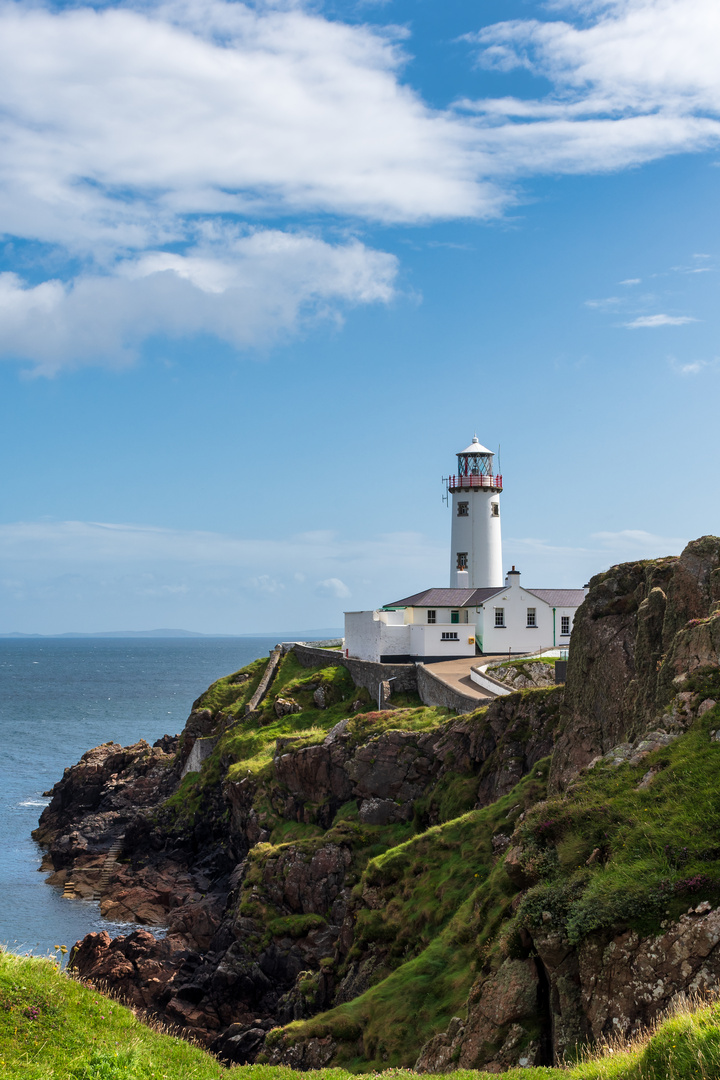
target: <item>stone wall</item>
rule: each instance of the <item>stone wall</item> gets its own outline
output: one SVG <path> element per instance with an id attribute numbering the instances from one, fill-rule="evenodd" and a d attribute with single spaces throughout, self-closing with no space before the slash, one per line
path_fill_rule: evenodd
<path id="1" fill-rule="evenodd" d="M 393 680 L 390 684 L 391 693 L 416 691 L 425 705 L 435 707 L 444 707 L 453 709 L 460 713 L 471 712 L 482 706 L 483 702 L 466 695 L 450 686 L 431 672 L 421 663 L 403 664 L 379 663 L 345 657 L 341 651 L 321 649 L 299 643 L 283 646 L 293 649 L 300 663 L 307 667 L 334 664 L 342 665 L 348 670 L 356 686 L 363 687 L 377 700 L 380 686 L 389 680 Z"/>
<path id="2" fill-rule="evenodd" d="M 428 706 L 453 708 L 459 713 L 467 713 L 472 712 L 488 703 L 466 695 L 450 686 L 427 669 L 423 664 L 419 663 L 416 668 L 417 676 L 417 689 L 423 703 Z"/>
<path id="3" fill-rule="evenodd" d="M 381 683 L 392 679 L 391 687 L 393 693 L 418 690 L 415 664 L 394 664 L 366 661 L 345 657 L 341 651 L 321 649 L 299 643 L 293 643 L 292 647 L 300 663 L 307 667 L 338 665 L 344 666 L 349 672 L 356 686 L 364 687 L 376 700 Z"/>

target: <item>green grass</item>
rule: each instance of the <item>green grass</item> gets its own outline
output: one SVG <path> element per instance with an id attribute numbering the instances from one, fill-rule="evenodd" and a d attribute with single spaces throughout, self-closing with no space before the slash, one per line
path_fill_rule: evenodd
<path id="1" fill-rule="evenodd" d="M 227 1074 L 211 1056 L 187 1042 L 152 1029 L 138 1021 L 130 1010 L 76 982 L 60 971 L 52 960 L 27 959 L 0 952 L 0 1076 L 28 1080 L 161 1080 L 168 1078 L 187 1080 L 219 1080 Z"/>
<path id="2" fill-rule="evenodd" d="M 500 832 L 511 833 L 518 815 L 545 795 L 548 761 L 543 761 L 508 794 L 489 807 L 474 811 L 411 838 L 369 861 L 354 892 L 359 898 L 367 888 L 374 892 L 373 908 L 361 907 L 357 915 L 354 945 L 348 960 L 360 960 L 371 949 L 382 949 L 383 963 L 376 973 L 377 983 L 360 997 L 309 1020 L 291 1024 L 274 1036 L 289 1041 L 331 1035 L 341 1043 L 337 1061 L 364 1072 L 390 1065 L 412 1066 L 422 1044 L 446 1026 L 453 1015 L 461 1015 L 483 948 L 507 916 L 515 890 L 493 856 L 492 837 Z"/>
<path id="3" fill-rule="evenodd" d="M 247 1080 L 349 1080 L 353 1073 L 340 1067 L 302 1073 L 290 1068 L 264 1065 L 221 1067 L 212 1055 L 166 1032 L 142 1024 L 131 1011 L 106 996 L 73 980 L 50 960 L 30 959 L 4 953 L 0 955 L 0 1076 L 9 1080 L 202 1080 L 219 1080 L 230 1075 Z M 627 1044 L 619 1042 L 603 1048 L 568 1067 L 513 1069 L 504 1074 L 507 1080 L 717 1080 L 720 1076 L 720 1005 L 714 1004 L 699 1008 L 687 1006 L 644 1037 Z M 423 1075 L 385 1066 L 386 1080 L 418 1080 Z M 490 1074 L 458 1070 L 434 1080 L 477 1080 Z M 408 1024 L 415 1020 L 408 1012 Z"/>
<path id="4" fill-rule="evenodd" d="M 554 798 L 529 814 L 519 831 L 527 870 L 538 882 L 527 894 L 520 909 L 520 920 L 534 926 L 545 909 L 551 911 L 568 940 L 574 944 L 596 929 L 627 924 L 642 933 L 656 932 L 663 918 L 677 918 L 690 905 L 709 898 L 716 905 L 720 891 L 720 744 L 710 738 L 710 732 L 720 728 L 720 706 L 716 706 L 694 723 L 690 730 L 673 744 L 646 757 L 640 764 L 615 767 L 603 762 L 575 782 L 566 796 Z M 699 677 L 694 681 L 698 700 L 708 695 L 708 688 Z"/>
<path id="5" fill-rule="evenodd" d="M 194 704 L 194 709 L 210 709 L 214 715 L 221 711 L 230 717 L 242 715 L 245 705 L 250 699 L 257 688 L 268 663 L 268 658 L 262 658 L 252 662 L 238 671 L 222 678 L 213 683 Z M 248 675 L 250 679 L 239 683 L 235 681 L 237 676 Z"/>
<path id="6" fill-rule="evenodd" d="M 199 708 L 210 708 L 218 718 L 219 739 L 211 755 L 204 761 L 200 772 L 186 775 L 180 789 L 165 803 L 157 818 L 164 826 L 177 832 L 187 832 L 224 780 L 237 781 L 249 776 L 269 781 L 277 739 L 292 737 L 291 751 L 322 742 L 329 730 L 341 720 L 350 719 L 346 730 L 353 745 L 359 745 L 390 730 L 425 731 L 438 727 L 449 717 L 449 710 L 410 706 L 390 711 L 352 712 L 352 703 L 359 701 L 369 707 L 371 703 L 367 691 L 355 687 L 346 668 L 334 665 L 309 669 L 302 666 L 292 651 L 282 658 L 267 697 L 253 716 L 245 717 L 244 707 L 259 682 L 267 662 L 255 661 L 240 672 L 216 681 L 195 704 Z M 265 826 L 270 830 L 273 843 L 303 837 L 303 828 L 295 829 L 289 836 L 284 834 L 286 823 L 272 813 Z M 302 711 L 277 718 L 275 704 L 278 697 L 295 701 Z M 320 686 L 324 691 L 327 708 L 319 708 L 312 697 Z M 252 676 L 246 683 L 234 683 L 239 673 Z"/>
<path id="7" fill-rule="evenodd" d="M 525 657 L 514 659 L 510 659 L 496 663 L 486 669 L 491 672 L 495 670 L 499 667 L 514 667 L 522 669 L 529 663 L 540 662 L 554 667 L 559 658 L 542 655 L 541 656 Z"/>

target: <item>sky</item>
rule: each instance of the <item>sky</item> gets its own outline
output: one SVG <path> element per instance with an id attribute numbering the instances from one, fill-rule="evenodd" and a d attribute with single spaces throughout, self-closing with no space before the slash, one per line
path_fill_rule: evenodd
<path id="1" fill-rule="evenodd" d="M 616 562 L 678 553 L 690 538 L 719 532 L 717 418 L 719 378 L 720 5 L 714 0 L 443 0 L 225 2 L 221 0 L 121 3 L 0 3 L 0 418 L 0 632 L 57 633 L 164 627 L 233 634 L 342 626 L 342 611 L 371 608 L 449 580 L 450 519 L 441 484 L 474 434 L 499 455 L 504 558 L 530 587 L 574 587 Z"/>

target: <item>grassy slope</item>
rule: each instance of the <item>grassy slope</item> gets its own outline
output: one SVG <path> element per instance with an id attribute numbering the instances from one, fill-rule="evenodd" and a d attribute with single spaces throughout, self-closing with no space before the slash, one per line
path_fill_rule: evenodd
<path id="1" fill-rule="evenodd" d="M 230 1074 L 244 1080 L 350 1080 L 350 1074 L 340 1068 L 308 1073 L 259 1065 L 225 1069 L 210 1055 L 184 1041 L 141 1024 L 128 1009 L 70 979 L 49 960 L 27 959 L 0 953 L 0 1077 L 27 1080 L 220 1080 Z M 715 1080 L 720 1076 L 720 1005 L 685 1012 L 665 1022 L 646 1042 L 626 1048 L 619 1046 L 592 1059 L 566 1069 L 516 1069 L 505 1074 L 507 1080 Z M 390 1069 L 386 1075 L 393 1080 L 417 1080 L 417 1074 Z M 489 1074 L 461 1071 L 450 1074 L 451 1080 L 472 1080 Z"/>
<path id="2" fill-rule="evenodd" d="M 715 706 L 694 722 L 689 731 L 670 746 L 648 755 L 640 764 L 615 767 L 604 762 L 577 780 L 565 796 L 552 799 L 531 812 L 518 830 L 528 869 L 539 881 L 526 896 L 518 914 L 519 921 L 531 926 L 539 922 L 542 912 L 549 910 L 571 944 L 597 929 L 628 924 L 643 933 L 657 932 L 663 918 L 677 918 L 688 906 L 706 898 L 717 904 L 720 891 L 720 744 L 710 737 L 720 726 L 720 706 Z M 696 703 L 709 697 L 720 698 L 720 676 L 716 669 L 706 674 L 696 672 L 686 685 L 696 693 Z"/>
<path id="3" fill-rule="evenodd" d="M 359 910 L 354 945 L 348 960 L 357 959 L 371 945 L 388 945 L 384 966 L 377 973 L 378 982 L 361 996 L 311 1020 L 293 1023 L 273 1036 L 291 1042 L 299 1038 L 330 1035 L 341 1042 L 340 1059 L 355 1070 L 368 1071 L 389 1064 L 408 1067 L 416 1059 L 420 1046 L 461 1012 L 476 970 L 477 957 L 508 913 L 515 890 L 493 857 L 492 836 L 510 832 L 517 817 L 544 795 L 548 764 L 543 761 L 507 795 L 488 808 L 473 811 L 414 837 L 369 861 L 355 894 L 373 890 L 375 907 Z"/>
<path id="4" fill-rule="evenodd" d="M 639 765 L 602 763 L 579 778 L 565 794 L 543 802 L 544 762 L 506 798 L 413 837 L 368 863 L 357 891 L 370 887 L 378 893 L 372 909 L 358 912 L 355 955 L 386 942 L 385 968 L 378 971 L 379 982 L 363 995 L 320 1016 L 291 1025 L 270 1037 L 288 1042 L 311 1036 L 331 1035 L 340 1042 L 339 1061 L 355 1070 L 411 1065 L 420 1045 L 461 1011 L 477 963 L 494 966 L 505 956 L 523 954 L 516 931 L 543 925 L 543 912 L 551 911 L 554 926 L 573 944 L 598 929 L 632 927 L 644 934 L 657 933 L 661 925 L 706 898 L 717 904 L 720 891 L 720 743 L 711 737 L 720 727 L 720 704 L 704 714 L 676 742 L 645 757 Z M 513 915 L 510 904 L 518 892 L 505 875 L 502 860 L 493 864 L 490 840 L 496 832 L 510 833 L 523 808 L 530 807 L 514 836 L 522 845 L 528 873 L 537 880 Z M 694 674 L 686 686 L 696 694 L 695 702 L 720 698 L 720 677 L 717 670 Z"/>
<path id="5" fill-rule="evenodd" d="M 159 816 L 165 827 L 183 832 L 193 820 L 209 794 L 216 793 L 222 779 L 239 780 L 250 775 L 262 783 L 272 780 L 272 762 L 278 737 L 293 739 L 293 749 L 321 742 L 332 727 L 349 716 L 351 703 L 360 701 L 362 709 L 373 708 L 367 691 L 355 687 L 346 669 L 338 666 L 308 669 L 300 665 L 293 653 L 288 653 L 282 660 L 267 697 L 255 715 L 246 718 L 245 707 L 260 680 L 267 661 L 255 661 L 240 671 L 216 681 L 195 704 L 197 709 L 210 708 L 223 731 L 214 750 L 203 764 L 201 772 L 188 774 L 179 789 L 168 801 Z M 389 729 L 424 731 L 436 727 L 449 717 L 448 710 L 411 706 L 388 712 L 359 712 L 351 718 L 347 732 L 358 743 Z M 264 807 L 264 823 L 272 832 L 273 843 L 321 834 L 314 825 L 293 825 L 274 816 L 270 807 Z M 302 710 L 278 718 L 274 709 L 277 697 L 294 700 Z M 320 687 L 324 689 L 328 707 L 321 709 L 313 703 L 313 692 Z M 233 681 L 241 674 L 251 675 L 246 683 Z"/>

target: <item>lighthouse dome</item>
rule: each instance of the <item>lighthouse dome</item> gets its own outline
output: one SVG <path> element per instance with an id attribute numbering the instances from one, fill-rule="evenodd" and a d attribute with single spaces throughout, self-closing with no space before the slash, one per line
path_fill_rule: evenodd
<path id="1" fill-rule="evenodd" d="M 474 454 L 478 454 L 494 456 L 495 453 L 480 444 L 476 435 L 473 438 L 472 443 L 462 451 L 458 452 L 458 455 Z"/>

